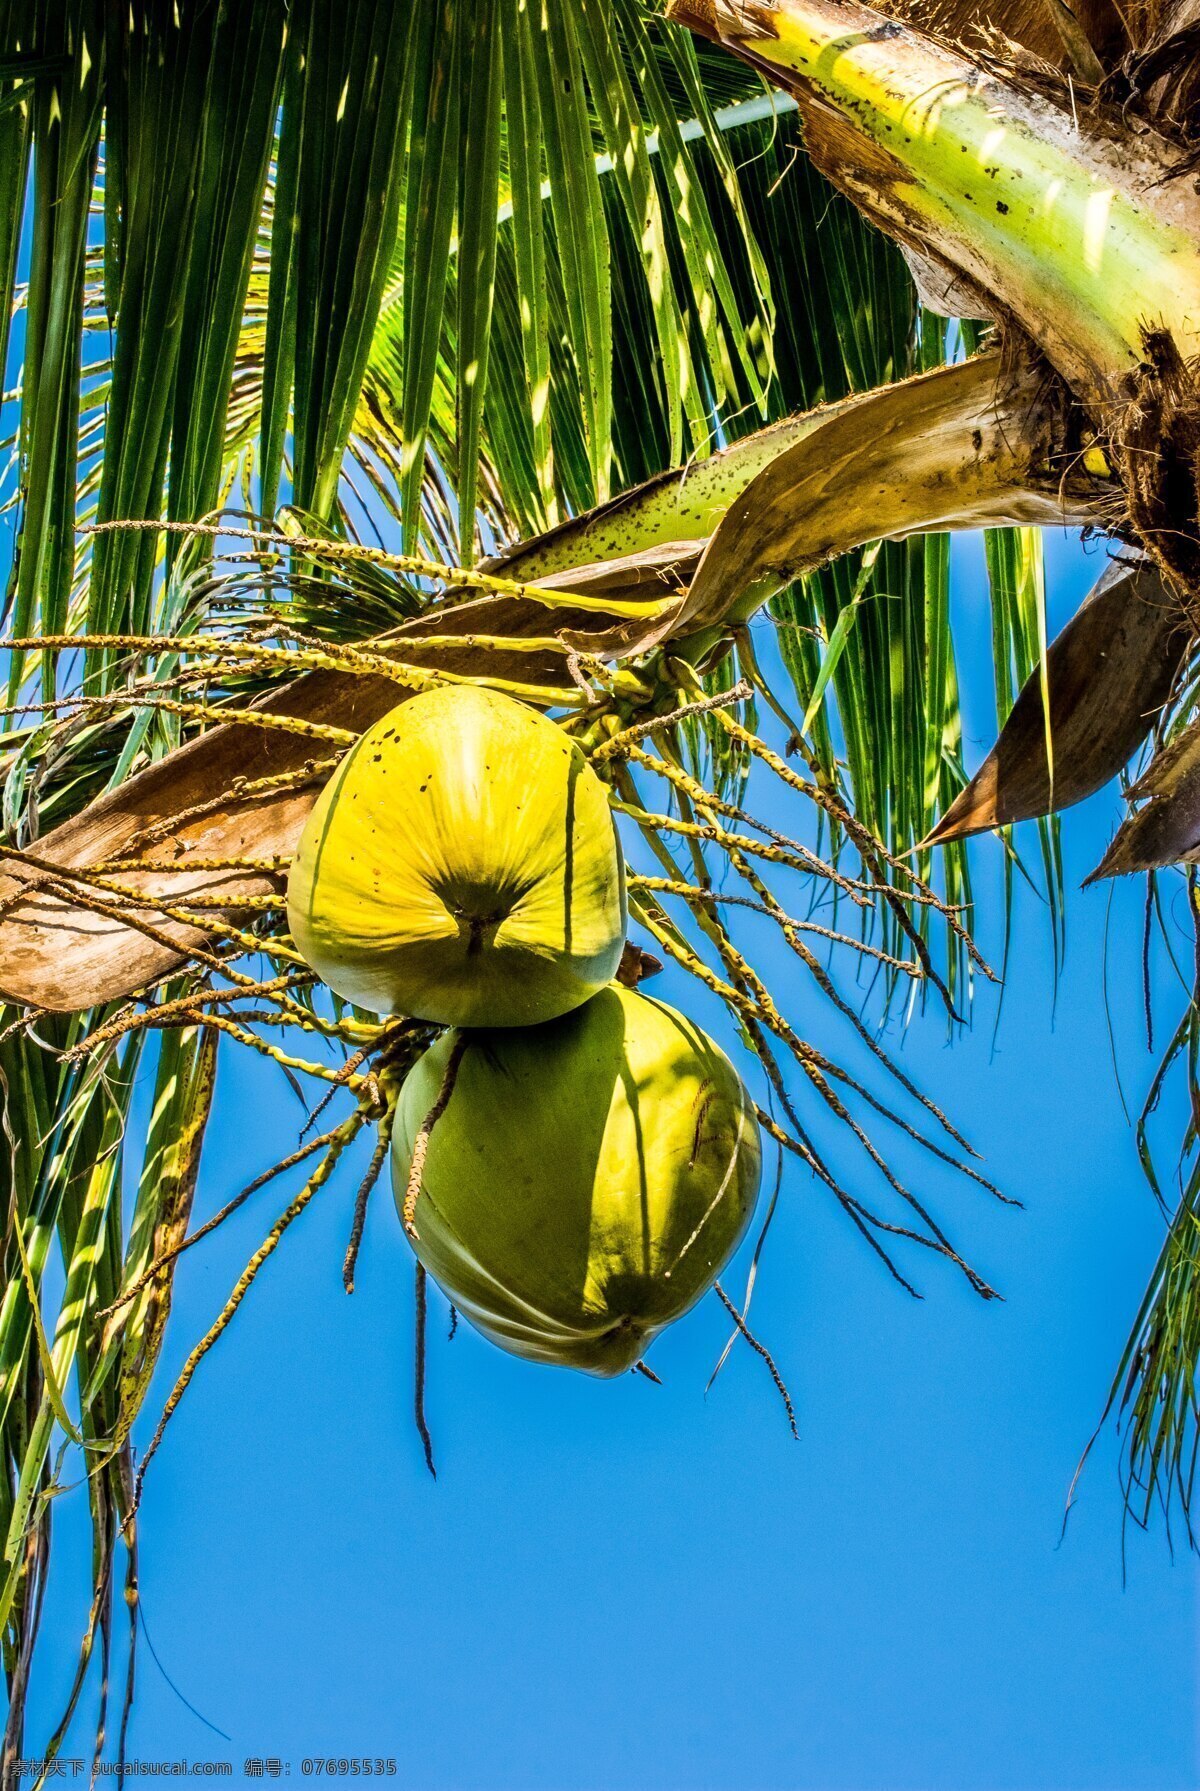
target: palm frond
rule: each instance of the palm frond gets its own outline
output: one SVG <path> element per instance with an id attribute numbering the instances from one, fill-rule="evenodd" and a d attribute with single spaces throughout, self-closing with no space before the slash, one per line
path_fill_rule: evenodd
<path id="1" fill-rule="evenodd" d="M 105 50 L 101 9 L 65 3 L 41 10 L 30 48 L 47 63 L 14 115 L 27 119 L 25 147 L 35 144 L 28 279 L 24 309 L 24 369 L 20 429 L 22 521 L 4 606 L 19 630 L 26 631 L 43 614 L 48 628 L 65 626 L 74 569 L 75 485 L 80 396 L 85 244 L 99 147 Z M 10 255 L 16 249 L 23 193 L 16 191 L 10 218 Z M 10 695 L 20 687 L 24 665 L 14 659 L 9 676 Z"/>
<path id="2" fill-rule="evenodd" d="M 1195 1381 L 1200 1354 L 1200 1129 L 1200 919 L 1194 870 L 1185 875 L 1196 949 L 1190 970 L 1191 997 L 1162 1050 L 1135 1128 L 1139 1157 L 1148 1186 L 1167 1222 L 1166 1234 L 1115 1373 L 1103 1415 L 1076 1473 L 1077 1482 L 1106 1420 L 1112 1418 L 1124 1432 L 1122 1474 L 1126 1519 L 1145 1529 L 1160 1511 L 1170 1540 L 1175 1513 L 1181 1517 L 1187 1544 L 1198 1547 L 1193 1511 L 1197 1462 L 1200 1457 L 1200 1404 Z M 1144 957 L 1147 1041 L 1153 1049 L 1153 1004 L 1150 977 L 1154 931 L 1176 975 L 1187 987 L 1189 967 L 1174 962 L 1173 928 L 1164 913 L 1158 875 L 1148 876 Z M 1174 1088 L 1185 1096 L 1189 1117 L 1168 1174 L 1163 1174 L 1154 1139 L 1155 1116 Z"/>
<path id="3" fill-rule="evenodd" d="M 213 852 L 216 874 L 239 880 L 236 921 L 218 894 L 179 903 L 140 891 L 127 861 L 39 862 L 41 835 L 235 717 L 242 749 L 274 726 L 292 755 L 251 797 L 309 794 L 347 743 L 347 716 L 268 712 L 292 676 L 354 679 L 351 722 L 439 668 L 511 686 L 562 711 L 606 776 L 635 853 L 634 908 L 647 940 L 726 1007 L 750 1056 L 770 1137 L 816 1179 L 906 1288 L 896 1250 L 927 1250 L 991 1294 L 874 1137 L 879 1128 L 982 1181 L 952 1125 L 887 1056 L 826 962 L 831 949 L 894 989 L 933 991 L 951 1012 L 978 956 L 961 913 L 971 896 L 963 847 L 945 855 L 937 891 L 911 853 L 964 780 L 944 538 L 867 545 L 795 583 L 753 629 L 736 620 L 692 663 L 661 647 L 614 665 L 541 629 L 479 637 L 487 669 L 447 661 L 438 628 L 476 561 L 559 524 L 567 531 L 487 567 L 470 591 L 512 604 L 511 582 L 582 565 L 580 517 L 599 501 L 738 442 L 754 455 L 762 425 L 943 363 L 954 347 L 941 320 L 920 310 L 904 259 L 810 172 L 794 114 L 731 57 L 665 25 L 641 0 L 540 0 L 218 4 L 197 9 L 57 0 L 10 8 L 0 49 L 0 294 L 6 329 L 22 251 L 29 262 L 17 329 L 24 366 L 14 416 L 19 546 L 6 601 L 15 638 L 3 756 L 5 852 L 49 891 L 166 948 L 170 971 L 138 996 L 70 1017 L 0 1010 L 0 1074 L 10 1150 L 0 1326 L 4 1647 L 11 1694 L 6 1759 L 21 1755 L 24 1696 L 48 1558 L 48 1512 L 71 1463 L 86 1462 L 93 1528 L 92 1603 L 79 1669 L 49 1751 L 61 1744 L 98 1645 L 107 1664 L 120 1553 L 134 1610 L 137 1502 L 167 1421 L 263 1266 L 359 1132 L 388 1123 L 377 1072 L 402 1073 L 429 1033 L 344 1012 L 315 991 L 281 925 L 283 853 Z M 130 1441 L 158 1360 L 176 1261 L 232 1208 L 188 1231 L 220 1041 L 223 1057 L 253 1050 L 303 1087 L 342 1102 L 336 1122 L 276 1167 L 305 1174 L 187 1363 L 135 1473 Z M 1038 631 L 1036 575 L 1012 543 L 995 548 L 998 660 L 1024 676 Z M 755 965 L 762 935 L 779 936 L 860 1064 L 800 1035 Z M 560 581 L 543 602 L 580 628 L 604 603 Z M 655 564 L 615 616 L 640 623 L 666 602 Z M 435 636 L 400 664 L 375 649 L 396 626 Z M 58 1315 L 36 1324 L 56 1246 L 67 1271 Z M 201 769 L 186 801 L 207 816 L 232 792 Z M 232 548 L 235 498 L 267 526 Z M 411 559 L 352 553 L 367 528 Z M 165 833 L 143 817 L 133 856 L 153 856 Z M 137 1074 L 155 1078 L 148 1121 L 132 1099 Z"/>

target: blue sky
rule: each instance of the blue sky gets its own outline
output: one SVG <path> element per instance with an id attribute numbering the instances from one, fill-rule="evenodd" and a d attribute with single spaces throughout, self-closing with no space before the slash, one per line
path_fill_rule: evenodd
<path id="1" fill-rule="evenodd" d="M 940 1172 L 919 1182 L 961 1247 L 1007 1298 L 985 1306 L 937 1259 L 908 1260 L 927 1298 L 917 1303 L 897 1289 L 820 1188 L 790 1167 L 755 1298 L 754 1321 L 788 1378 L 802 1433 L 795 1444 L 762 1364 L 740 1345 L 706 1401 L 703 1388 L 728 1328 L 712 1299 L 654 1345 L 661 1389 L 630 1375 L 610 1384 L 514 1361 L 432 1309 L 428 1400 L 440 1478 L 427 1477 L 411 1414 L 412 1261 L 384 1190 L 373 1204 L 353 1300 L 339 1278 L 356 1177 L 343 1173 L 292 1231 L 187 1395 L 150 1474 L 142 1523 L 142 1598 L 152 1643 L 178 1689 L 229 1741 L 203 1726 L 142 1649 L 130 1754 L 139 1758 L 281 1756 L 297 1777 L 305 1754 L 395 1756 L 398 1785 L 436 1791 L 1167 1791 L 1197 1783 L 1195 1561 L 1133 1531 L 1123 1586 L 1115 1440 L 1101 1438 L 1061 1547 L 1062 1505 L 1162 1236 L 1117 1094 L 1101 983 L 1109 890 L 1072 895 L 1067 962 L 1052 1020 L 1049 935 L 1034 899 L 1020 900 L 1011 981 L 994 1051 L 992 993 L 980 994 L 974 1031 L 951 1046 L 933 1011 L 903 1041 L 904 1067 L 960 1120 L 1021 1213 Z M 294 1143 L 299 1109 L 267 1066 L 225 1058 L 195 1217 L 202 1218 Z M 145 1432 L 179 1367 L 284 1201 L 270 1191 L 179 1265 L 173 1320 Z M 85 1503 L 79 1493 L 55 1505 L 56 1566 L 30 1708 L 30 1747 L 53 1725 L 85 1617 L 88 1568 Z M 1133 882 L 1111 892 L 1108 991 L 1117 1059 L 1132 1108 L 1151 1072 L 1140 1021 L 1140 887 Z M 968 760 L 975 765 L 993 737 L 986 600 L 978 541 L 955 546 L 955 603 L 968 682 Z M 1072 813 L 1066 828 L 1068 887 L 1075 889 L 1106 843 L 1120 807 L 1112 790 Z M 1099 554 L 1051 541 L 1053 623 L 1058 626 L 1100 569 Z M 767 966 L 818 1044 L 840 1039 L 788 961 Z M 694 985 L 668 973 L 654 987 L 721 1033 L 722 1020 Z M 990 841 L 977 852 L 979 898 L 998 904 L 1000 853 Z M 87 1710 L 72 1748 L 88 1750 Z"/>

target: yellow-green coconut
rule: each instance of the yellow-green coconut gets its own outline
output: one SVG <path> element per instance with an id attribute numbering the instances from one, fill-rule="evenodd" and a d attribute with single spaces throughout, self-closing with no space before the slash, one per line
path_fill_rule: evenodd
<path id="1" fill-rule="evenodd" d="M 364 1008 L 464 1027 L 526 1026 L 554 1018 L 587 1000 L 610 981 L 620 960 L 627 922 L 622 857 L 605 789 L 574 742 L 542 714 L 498 693 L 466 686 L 439 687 L 405 701 L 364 734 L 326 787 L 307 822 L 288 882 L 288 917 L 293 937 L 306 960 L 340 996 Z"/>
<path id="2" fill-rule="evenodd" d="M 412 1068 L 401 1091 L 393 1139 L 393 1177 L 397 1203 L 403 1213 L 415 1141 L 443 1091 L 450 1055 L 462 1045 L 452 1092 L 430 1131 L 414 1218 L 416 1254 L 458 1309 L 495 1343 L 519 1356 L 611 1377 L 635 1365 L 657 1333 L 691 1307 L 710 1287 L 744 1235 L 759 1188 L 761 1153 L 755 1108 L 736 1071 L 718 1047 L 680 1012 L 615 984 L 566 1017 L 530 1030 L 443 1035 Z"/>

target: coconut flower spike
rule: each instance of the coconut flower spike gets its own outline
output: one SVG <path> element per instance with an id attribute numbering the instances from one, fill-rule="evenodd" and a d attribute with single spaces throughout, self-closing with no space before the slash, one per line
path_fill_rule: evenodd
<path id="1" fill-rule="evenodd" d="M 162 1441 L 166 1429 L 202 1361 L 231 1323 L 239 1307 L 264 1264 L 277 1248 L 285 1233 L 330 1179 L 342 1155 L 368 1121 L 367 1114 L 360 1106 L 333 1131 L 328 1147 L 316 1168 L 276 1221 L 240 1276 L 217 1318 L 189 1354 L 167 1400 L 154 1432 L 138 1466 L 131 1505 L 123 1526 L 127 1532 L 139 1508 L 147 1470 Z"/>
<path id="2" fill-rule="evenodd" d="M 451 1102 L 462 1061 L 470 1041 L 468 1034 L 459 1033 L 452 1044 L 437 1097 L 421 1122 L 414 1140 L 401 1214 L 404 1230 L 414 1244 L 419 1238 L 415 1220 L 429 1144 L 435 1127 Z"/>

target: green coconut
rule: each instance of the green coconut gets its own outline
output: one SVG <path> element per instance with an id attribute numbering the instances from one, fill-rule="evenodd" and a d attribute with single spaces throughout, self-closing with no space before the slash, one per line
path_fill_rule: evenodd
<path id="1" fill-rule="evenodd" d="M 575 742 L 542 714 L 498 693 L 466 686 L 438 687 L 405 701 L 362 736 L 320 796 L 307 822 L 288 882 L 288 917 L 293 937 L 306 960 L 339 995 L 361 1007 L 457 1026 L 519 1027 L 553 1019 L 588 999 L 611 980 L 620 961 L 627 920 L 622 857 L 606 792 Z"/>
<path id="2" fill-rule="evenodd" d="M 744 1235 L 757 1196 L 762 1156 L 754 1106 L 735 1070 L 716 1044 L 684 1016 L 658 1001 L 614 985 L 571 1014 L 531 1030 L 442 1035 L 410 1071 L 401 1092 L 393 1137 L 393 1177 L 397 1203 L 403 1212 L 417 1136 L 445 1093 L 447 1066 L 458 1057 L 452 1090 L 429 1132 L 414 1220 L 416 1255 L 454 1303 L 489 1339 L 519 1356 L 610 1377 L 636 1364 L 656 1334 L 690 1308 L 710 1287 Z"/>

